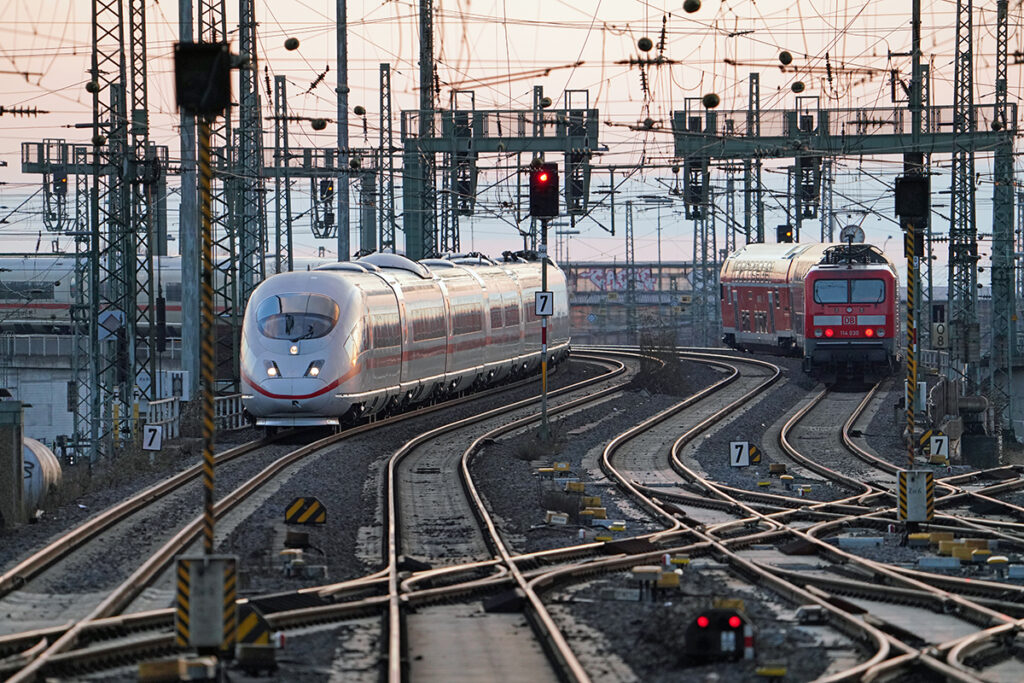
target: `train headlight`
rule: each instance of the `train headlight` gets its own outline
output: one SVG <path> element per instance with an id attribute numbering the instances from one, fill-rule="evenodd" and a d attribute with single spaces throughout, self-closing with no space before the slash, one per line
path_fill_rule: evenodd
<path id="1" fill-rule="evenodd" d="M 822 336 L 823 332 L 820 328 L 815 328 L 814 333 L 815 337 L 819 337 L 820 338 Z"/>
<path id="2" fill-rule="evenodd" d="M 876 331 L 876 335 L 879 337 L 884 337 L 885 335 L 885 329 L 883 328 L 878 328 Z"/>
<path id="3" fill-rule="evenodd" d="M 324 363 L 324 360 L 317 360 L 310 363 L 306 371 L 304 376 L 309 377 L 317 377 L 320 373 L 320 371 Z"/>
<path id="4" fill-rule="evenodd" d="M 297 355 L 299 352 L 299 348 L 297 344 L 292 344 L 289 349 L 289 353 L 292 355 Z"/>
<path id="5" fill-rule="evenodd" d="M 266 361 L 266 370 L 267 376 L 271 378 L 280 376 L 280 371 L 278 367 L 274 361 Z"/>

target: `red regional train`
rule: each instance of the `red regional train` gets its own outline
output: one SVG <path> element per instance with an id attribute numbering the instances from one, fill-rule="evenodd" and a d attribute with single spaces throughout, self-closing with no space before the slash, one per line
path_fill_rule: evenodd
<path id="1" fill-rule="evenodd" d="M 802 356 L 804 370 L 825 381 L 862 378 L 869 381 L 893 372 L 898 362 L 899 313 L 899 284 L 895 267 L 877 247 L 867 244 L 819 243 L 747 244 L 725 260 L 720 274 L 723 343 L 733 348 Z"/>

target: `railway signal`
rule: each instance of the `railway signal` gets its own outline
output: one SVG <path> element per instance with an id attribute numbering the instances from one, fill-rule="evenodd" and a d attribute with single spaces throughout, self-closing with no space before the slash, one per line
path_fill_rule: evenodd
<path id="1" fill-rule="evenodd" d="M 558 165 L 554 163 L 542 163 L 530 170 L 529 187 L 530 203 L 529 201 L 530 216 L 538 218 L 550 218 L 559 216 L 558 175 Z"/>
<path id="2" fill-rule="evenodd" d="M 178 587 L 176 617 L 176 642 L 179 647 L 192 646 L 202 653 L 234 653 L 237 622 L 235 605 L 237 557 L 229 555 L 214 555 L 214 494 L 215 462 L 214 458 L 215 384 L 213 285 L 213 227 L 211 185 L 213 174 L 211 159 L 211 123 L 230 106 L 231 94 L 230 80 L 231 56 L 226 43 L 176 43 L 174 48 L 176 97 L 179 108 L 196 117 L 199 125 L 197 150 L 199 178 L 199 235 L 201 274 L 200 301 L 201 340 L 200 369 L 202 388 L 200 401 L 204 442 L 202 468 L 203 496 L 203 553 L 194 557 L 179 556 L 177 566 Z"/>
<path id="3" fill-rule="evenodd" d="M 791 243 L 794 241 L 793 236 L 793 231 L 792 226 L 788 225 L 778 225 L 776 231 L 777 243 Z"/>
<path id="4" fill-rule="evenodd" d="M 57 169 L 53 171 L 52 186 L 52 190 L 55 195 L 63 197 L 67 195 L 68 174 L 66 169 Z"/>
<path id="5" fill-rule="evenodd" d="M 754 636 L 752 626 L 741 612 L 735 609 L 715 608 L 706 611 L 697 616 L 686 629 L 685 638 L 685 650 L 688 657 L 696 661 L 752 659 L 754 655 Z"/>
<path id="6" fill-rule="evenodd" d="M 319 187 L 320 199 L 324 201 L 329 201 L 333 198 L 334 188 L 334 182 L 330 179 L 321 179 Z"/>

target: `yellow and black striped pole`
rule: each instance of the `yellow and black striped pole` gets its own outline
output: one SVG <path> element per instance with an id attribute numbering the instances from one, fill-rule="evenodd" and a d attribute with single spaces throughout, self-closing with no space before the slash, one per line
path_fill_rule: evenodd
<path id="1" fill-rule="evenodd" d="M 214 337 L 213 284 L 211 198 L 212 169 L 210 159 L 210 120 L 206 117 L 200 117 L 198 138 L 199 198 L 201 222 L 201 292 L 200 311 L 201 329 L 200 370 L 202 385 L 202 429 L 204 441 L 203 464 L 202 468 L 204 493 L 203 532 L 204 554 L 212 554 L 214 546 Z"/>
<path id="2" fill-rule="evenodd" d="M 917 365 L 916 361 L 917 335 L 915 309 L 917 276 L 915 248 L 916 226 L 914 220 L 906 220 L 905 241 L 905 253 L 907 264 L 907 304 L 906 371 L 907 390 L 906 395 L 907 443 L 908 469 L 913 469 L 915 458 L 915 411 L 917 387 Z"/>
<path id="3" fill-rule="evenodd" d="M 547 381 L 548 367 L 547 341 L 548 325 L 548 316 L 541 316 L 541 334 L 542 338 L 541 351 L 541 439 L 546 441 L 549 437 Z M 547 246 L 548 218 L 541 218 L 542 227 L 540 249 L 540 257 L 542 269 L 542 276 L 541 291 L 546 293 L 548 284 L 547 271 Z"/>

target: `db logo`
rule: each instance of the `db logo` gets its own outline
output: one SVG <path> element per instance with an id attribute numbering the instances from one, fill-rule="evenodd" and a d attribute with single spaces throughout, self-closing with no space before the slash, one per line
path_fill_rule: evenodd
<path id="1" fill-rule="evenodd" d="M 843 316 L 843 325 L 856 325 L 856 316 Z"/>

